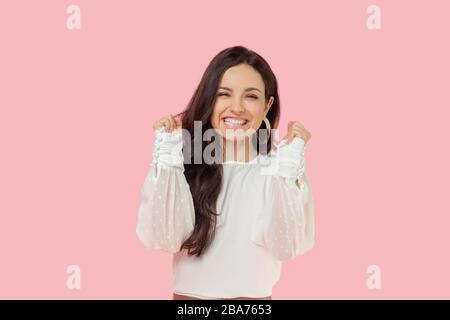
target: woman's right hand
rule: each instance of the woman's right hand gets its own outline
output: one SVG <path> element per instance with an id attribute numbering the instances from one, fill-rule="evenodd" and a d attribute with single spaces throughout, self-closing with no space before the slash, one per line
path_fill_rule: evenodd
<path id="1" fill-rule="evenodd" d="M 156 130 L 161 129 L 159 128 L 164 127 L 166 132 L 171 132 L 176 129 L 181 128 L 181 119 L 178 117 L 174 117 L 171 115 L 163 117 L 162 118 L 156 121 L 153 125 L 153 129 Z"/>

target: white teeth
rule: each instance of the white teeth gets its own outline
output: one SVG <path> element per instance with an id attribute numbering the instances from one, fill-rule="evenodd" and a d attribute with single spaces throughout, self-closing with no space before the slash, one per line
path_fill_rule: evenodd
<path id="1" fill-rule="evenodd" d="M 234 125 L 242 125 L 246 123 L 248 121 L 246 120 L 239 120 L 227 118 L 226 119 L 225 117 L 224 122 L 227 123 Z"/>

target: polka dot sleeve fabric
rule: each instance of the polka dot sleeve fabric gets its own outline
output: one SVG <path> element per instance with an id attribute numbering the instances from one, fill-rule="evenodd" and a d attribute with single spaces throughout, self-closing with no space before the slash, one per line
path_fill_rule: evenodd
<path id="1" fill-rule="evenodd" d="M 155 140 L 153 156 L 153 161 L 148 172 L 141 190 L 141 199 L 136 230 L 138 237 L 147 249 L 160 250 L 173 253 L 178 252 L 182 244 L 190 235 L 194 227 L 195 215 L 192 198 L 188 184 L 183 173 L 184 171 L 182 149 L 182 137 L 180 132 L 168 133 L 160 130 L 155 132 Z"/>
<path id="2" fill-rule="evenodd" d="M 257 244 L 266 248 L 275 257 L 279 260 L 289 260 L 304 254 L 314 247 L 315 239 L 315 229 L 313 200 L 311 187 L 305 169 L 303 156 L 304 150 L 304 145 L 298 141 L 289 146 L 290 150 L 286 149 L 285 150 L 279 149 L 278 170 L 270 176 L 267 192 L 269 203 L 269 210 L 258 216 L 253 227 L 252 234 L 252 241 Z M 296 179 L 299 182 L 300 188 L 295 184 Z M 292 161 L 287 161 L 290 156 Z"/>

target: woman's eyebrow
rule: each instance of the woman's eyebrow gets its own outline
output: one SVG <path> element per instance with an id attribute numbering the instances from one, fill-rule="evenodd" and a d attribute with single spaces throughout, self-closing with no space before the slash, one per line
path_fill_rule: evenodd
<path id="1" fill-rule="evenodd" d="M 243 91 L 247 92 L 248 91 L 256 90 L 260 92 L 261 92 L 258 88 L 252 87 L 248 87 L 250 88 L 247 88 Z M 219 87 L 219 89 L 224 89 L 232 92 L 233 90 L 227 87 L 221 87 L 223 86 Z"/>

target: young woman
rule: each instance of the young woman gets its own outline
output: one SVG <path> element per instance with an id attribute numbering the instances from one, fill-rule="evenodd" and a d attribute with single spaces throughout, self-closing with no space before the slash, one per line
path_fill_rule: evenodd
<path id="1" fill-rule="evenodd" d="M 311 133 L 298 121 L 289 121 L 288 132 L 279 144 L 275 143 L 271 129 L 277 127 L 280 114 L 280 103 L 276 78 L 267 62 L 258 54 L 240 45 L 222 50 L 211 61 L 186 109 L 176 116 L 166 116 L 154 123 L 155 136 L 152 165 L 147 173 L 141 193 L 142 198 L 136 232 L 147 249 L 158 249 L 173 253 L 173 299 L 271 299 L 272 289 L 280 277 L 282 261 L 304 254 L 314 246 L 315 233 L 312 191 L 305 171 L 304 152 Z M 204 156 L 213 142 L 201 135 L 204 131 L 213 130 L 221 148 L 211 153 L 222 161 L 199 161 L 198 157 Z M 248 137 L 257 138 L 258 143 L 249 143 Z M 238 132 L 250 133 L 243 137 Z M 195 152 L 186 152 L 188 148 Z"/>

